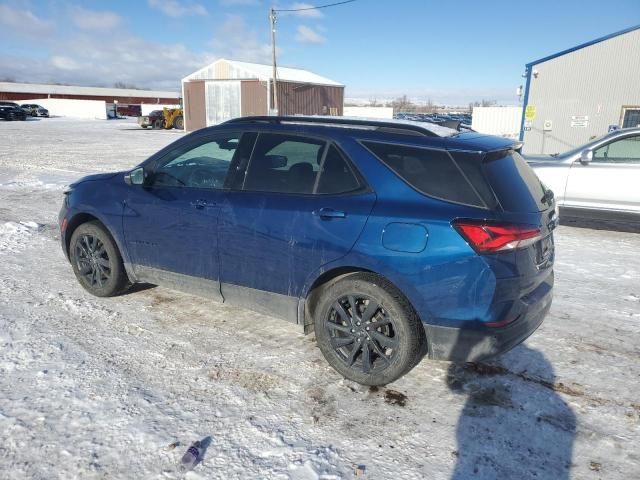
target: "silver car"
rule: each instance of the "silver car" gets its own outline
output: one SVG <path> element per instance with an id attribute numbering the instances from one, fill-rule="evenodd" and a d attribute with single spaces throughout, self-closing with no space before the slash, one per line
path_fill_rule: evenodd
<path id="1" fill-rule="evenodd" d="M 557 205 L 566 209 L 583 211 L 584 213 L 619 212 L 631 221 L 640 222 L 640 128 L 629 128 L 614 131 L 579 147 L 561 154 L 545 155 L 526 155 L 526 159 L 544 184 L 554 192 Z"/>

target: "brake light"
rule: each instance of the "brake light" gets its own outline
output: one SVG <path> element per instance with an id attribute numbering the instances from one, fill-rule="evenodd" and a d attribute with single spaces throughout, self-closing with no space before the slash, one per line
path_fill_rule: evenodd
<path id="1" fill-rule="evenodd" d="M 541 232 L 539 228 L 527 225 L 501 224 L 483 221 L 463 220 L 458 220 L 453 222 L 454 227 L 476 252 L 481 253 L 489 253 L 514 250 L 528 246 L 536 242 L 542 238 Z"/>

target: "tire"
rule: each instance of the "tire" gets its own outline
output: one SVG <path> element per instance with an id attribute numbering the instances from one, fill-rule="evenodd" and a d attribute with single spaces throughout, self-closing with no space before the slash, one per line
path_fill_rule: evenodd
<path id="1" fill-rule="evenodd" d="M 149 125 L 141 125 L 142 128 L 146 129 L 148 126 Z"/>
<path id="2" fill-rule="evenodd" d="M 321 293 L 314 315 L 314 324 L 318 345 L 329 364 L 347 379 L 364 385 L 379 386 L 393 382 L 408 372 L 419 363 L 426 352 L 426 339 L 423 325 L 406 298 L 388 281 L 372 273 L 356 273 L 343 278 L 331 284 Z M 357 315 L 352 316 L 354 302 Z M 367 363 L 365 350 L 369 351 Z"/>
<path id="3" fill-rule="evenodd" d="M 72 266 L 77 279 L 83 288 L 93 295 L 100 297 L 108 297 L 121 294 L 128 286 L 128 279 L 122 259 L 114 240 L 107 230 L 98 221 L 93 221 L 82 224 L 76 228 L 71 238 L 69 250 L 69 255 Z"/>
<path id="4" fill-rule="evenodd" d="M 178 116 L 174 119 L 173 124 L 173 128 L 181 130 L 183 130 L 184 126 L 184 120 L 182 116 Z"/>
<path id="5" fill-rule="evenodd" d="M 163 121 L 159 119 L 158 119 L 153 122 L 152 127 L 154 129 L 162 129 L 163 127 Z"/>

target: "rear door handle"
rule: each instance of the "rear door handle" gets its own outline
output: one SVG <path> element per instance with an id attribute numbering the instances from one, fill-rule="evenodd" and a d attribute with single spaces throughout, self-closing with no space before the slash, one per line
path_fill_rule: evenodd
<path id="1" fill-rule="evenodd" d="M 200 210 L 205 208 L 208 207 L 215 207 L 217 203 L 211 202 L 207 202 L 203 200 L 197 200 L 190 202 L 190 205 L 195 208 Z"/>
<path id="2" fill-rule="evenodd" d="M 328 219 L 333 218 L 346 218 L 346 213 L 342 211 L 338 211 L 330 208 L 321 208 L 313 211 L 313 215 L 320 216 L 318 217 Z"/>

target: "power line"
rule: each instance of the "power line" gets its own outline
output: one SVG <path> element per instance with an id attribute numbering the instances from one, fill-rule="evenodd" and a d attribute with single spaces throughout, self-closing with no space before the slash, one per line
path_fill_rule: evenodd
<path id="1" fill-rule="evenodd" d="M 272 57 L 272 67 L 273 71 L 272 75 L 273 83 L 273 110 L 278 111 L 277 77 L 277 72 L 275 36 L 275 29 L 277 13 L 297 12 L 315 10 L 352 3 L 357 0 L 345 0 L 338 2 L 317 6 L 306 7 L 295 9 L 281 9 L 277 10 L 273 8 L 270 9 L 270 15 L 269 13 L 271 35 Z M 268 99 L 269 105 L 270 103 L 270 99 Z"/>
<path id="2" fill-rule="evenodd" d="M 273 11 L 277 13 L 284 12 L 293 12 L 313 10 L 321 9 L 345 4 L 354 2 L 357 0 L 348 0 L 339 2 L 318 6 L 309 7 L 294 9 L 274 9 Z"/>

